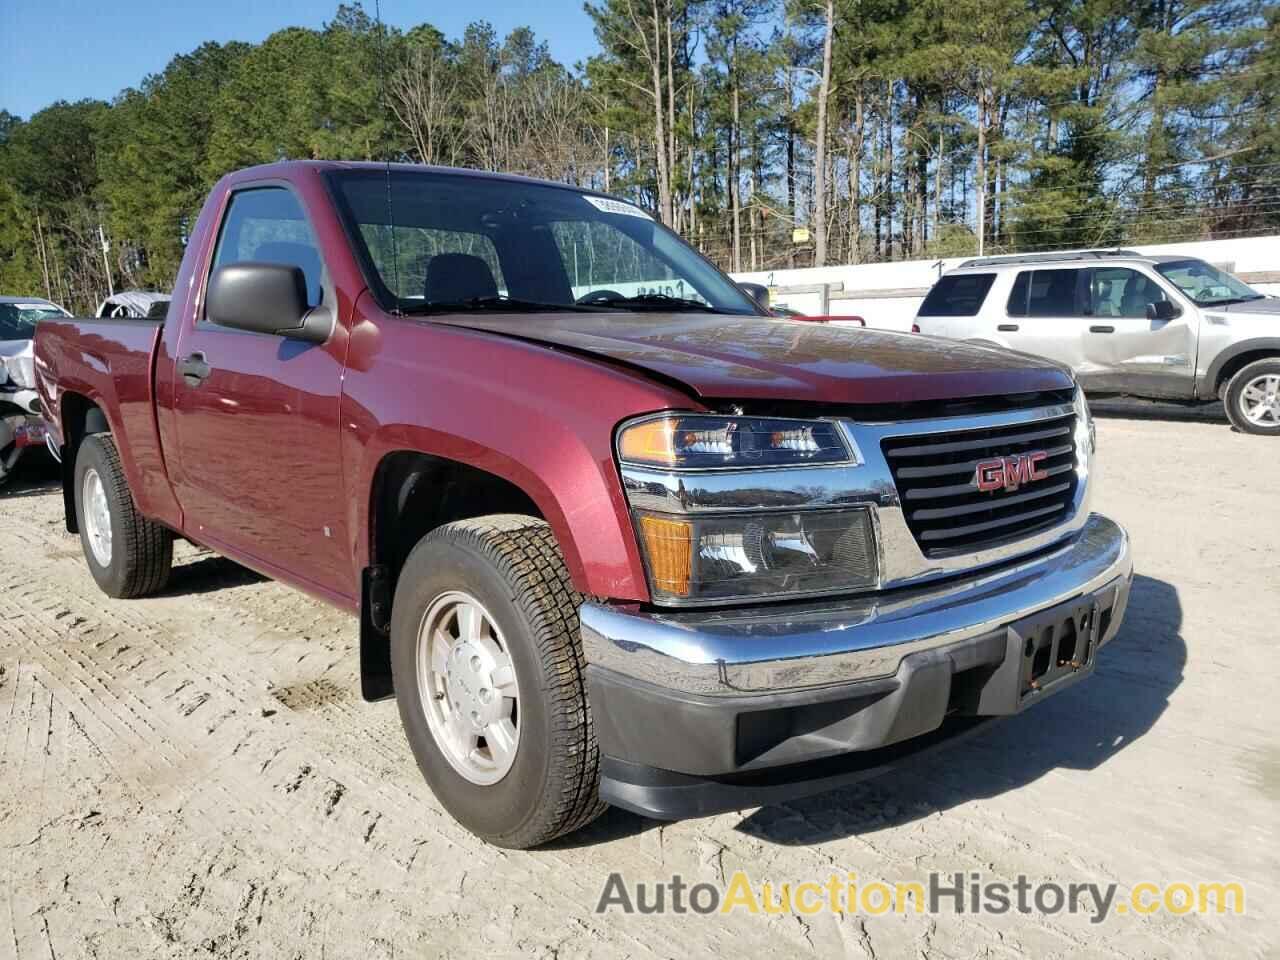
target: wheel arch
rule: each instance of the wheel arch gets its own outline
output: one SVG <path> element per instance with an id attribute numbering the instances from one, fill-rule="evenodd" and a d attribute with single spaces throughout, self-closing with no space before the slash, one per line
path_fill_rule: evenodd
<path id="1" fill-rule="evenodd" d="M 76 515 L 74 483 L 75 465 L 77 452 L 85 437 L 94 434 L 113 432 L 102 406 L 85 394 L 65 391 L 60 399 L 59 419 L 63 441 L 61 461 L 61 476 L 66 530 L 71 533 L 79 533 Z"/>
<path id="2" fill-rule="evenodd" d="M 1221 351 L 1211 364 L 1204 380 L 1205 389 L 1203 399 L 1221 399 L 1232 377 L 1244 367 L 1253 362 L 1271 357 L 1280 357 L 1280 338 L 1256 338 L 1235 343 Z"/>
<path id="3" fill-rule="evenodd" d="M 411 551 L 424 536 L 447 523 L 494 514 L 525 514 L 554 524 L 535 495 L 509 477 L 465 461 L 416 449 L 397 449 L 384 452 L 374 469 L 368 495 L 367 561 L 361 572 L 360 649 L 362 695 L 368 700 L 384 699 L 394 694 L 390 666 L 389 630 L 392 604 L 399 575 Z M 559 535 L 555 536 L 568 565 L 571 557 L 580 561 L 571 543 Z"/>

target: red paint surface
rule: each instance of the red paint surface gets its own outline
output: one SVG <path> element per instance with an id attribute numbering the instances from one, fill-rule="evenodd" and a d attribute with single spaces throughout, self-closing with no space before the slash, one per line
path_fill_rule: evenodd
<path id="1" fill-rule="evenodd" d="M 358 605 L 361 571 L 369 561 L 371 492 L 378 465 L 388 454 L 409 450 L 450 458 L 503 477 L 524 490 L 551 522 L 577 588 L 586 594 L 647 601 L 648 591 L 612 452 L 614 428 L 625 418 L 661 409 L 704 409 L 698 398 L 776 399 L 871 403 L 993 395 L 1064 387 L 1071 381 L 1058 367 L 1000 352 L 895 335 L 749 317 L 635 314 L 473 315 L 419 319 L 388 316 L 371 299 L 321 178 L 324 170 L 341 164 L 286 163 L 232 173 L 214 188 L 194 228 L 164 327 L 133 321 L 45 321 L 37 331 L 36 348 L 41 395 L 58 438 L 68 393 L 89 399 L 103 410 L 119 448 L 128 479 L 142 512 L 242 562 L 350 609 Z M 334 334 L 321 346 L 199 324 L 215 233 L 229 195 L 238 186 L 286 183 L 298 194 L 317 238 L 330 283 L 328 302 L 337 313 Z M 200 350 L 215 373 L 196 388 L 178 376 L 176 360 Z"/>

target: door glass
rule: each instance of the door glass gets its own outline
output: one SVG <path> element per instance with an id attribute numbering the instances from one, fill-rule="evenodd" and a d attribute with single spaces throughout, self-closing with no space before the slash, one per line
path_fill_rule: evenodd
<path id="1" fill-rule="evenodd" d="M 980 309 L 995 279 L 995 274 L 986 273 L 941 277 L 925 298 L 918 312 L 920 316 L 976 316 Z"/>
<path id="2" fill-rule="evenodd" d="M 1026 317 L 1076 317 L 1084 315 L 1083 297 L 1078 294 L 1080 271 L 1072 269 L 1059 270 L 1038 270 L 1031 272 L 1028 283 Z"/>
<path id="3" fill-rule="evenodd" d="M 265 187 L 239 191 L 234 194 L 224 220 L 213 260 L 211 271 L 228 264 L 246 261 L 265 262 L 299 267 L 305 275 L 309 305 L 316 306 L 321 302 L 323 266 L 318 247 L 298 200 L 289 190 L 279 187 Z"/>
<path id="4" fill-rule="evenodd" d="M 1025 317 L 1027 313 L 1027 302 L 1028 292 L 1032 271 L 1024 271 L 1017 274 L 1011 290 L 1007 304 L 1007 314 L 1011 317 Z"/>
<path id="5" fill-rule="evenodd" d="M 1092 315 L 1096 317 L 1145 318 L 1148 304 L 1165 300 L 1167 296 L 1156 281 L 1136 271 L 1125 268 L 1094 269 L 1091 288 Z"/>

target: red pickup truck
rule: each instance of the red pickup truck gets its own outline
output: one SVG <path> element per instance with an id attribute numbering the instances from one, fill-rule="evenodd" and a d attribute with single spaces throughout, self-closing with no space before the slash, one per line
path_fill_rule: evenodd
<path id="1" fill-rule="evenodd" d="M 1089 509 L 1095 438 L 1085 399 L 1062 367 L 1021 354 L 927 338 L 781 320 L 637 206 L 589 191 L 508 176 L 406 166 L 293 162 L 238 171 L 217 184 L 192 231 L 167 318 L 45 321 L 34 341 L 39 400 L 63 468 L 67 529 L 79 533 L 90 572 L 111 597 L 141 597 L 166 585 L 175 537 L 187 538 L 358 615 L 363 695 L 396 698 L 411 750 L 442 804 L 470 830 L 498 845 L 529 847 L 582 826 L 610 803 L 666 819 L 769 803 L 851 782 L 1084 679 L 1121 623 L 1133 571 L 1125 532 Z"/>

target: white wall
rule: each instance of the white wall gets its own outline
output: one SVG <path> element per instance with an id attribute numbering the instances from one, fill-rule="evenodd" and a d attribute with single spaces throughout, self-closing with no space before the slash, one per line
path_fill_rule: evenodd
<path id="1" fill-rule="evenodd" d="M 844 292 L 832 291 L 829 308 L 830 314 L 862 316 L 868 326 L 908 331 L 924 294 L 912 294 L 896 297 L 856 297 L 848 294 L 862 291 L 919 290 L 929 288 L 941 273 L 954 268 L 971 257 L 942 260 L 927 260 L 739 273 L 733 275 L 736 280 L 766 284 L 772 288 L 827 283 L 843 283 Z M 1280 270 L 1280 235 L 1172 244 L 1125 246 L 1143 253 L 1181 255 L 1200 258 L 1238 274 Z M 818 293 L 789 294 L 775 293 L 772 302 L 805 312 L 820 313 L 821 297 Z M 1280 296 L 1280 283 L 1254 283 L 1259 292 Z"/>

